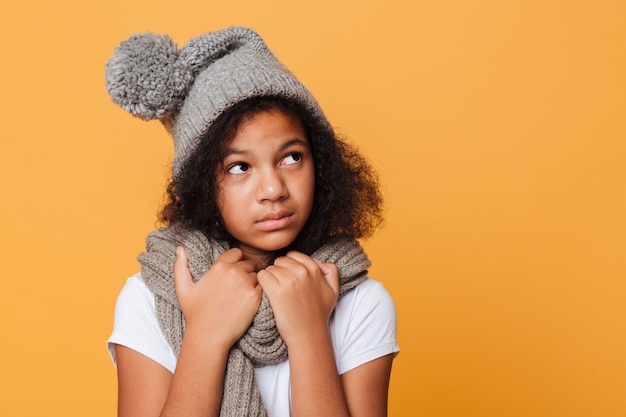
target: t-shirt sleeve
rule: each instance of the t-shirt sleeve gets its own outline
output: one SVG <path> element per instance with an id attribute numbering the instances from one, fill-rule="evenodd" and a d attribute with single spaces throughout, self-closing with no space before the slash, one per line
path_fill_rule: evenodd
<path id="1" fill-rule="evenodd" d="M 390 295 L 381 283 L 368 279 L 341 299 L 337 304 L 331 324 L 331 334 L 333 332 L 335 352 L 339 374 L 345 373 L 368 362 L 388 354 L 399 352 L 396 334 L 396 312 L 394 303 Z"/>
<path id="2" fill-rule="evenodd" d="M 107 342 L 107 347 L 114 363 L 116 365 L 115 345 L 121 345 L 134 350 L 155 361 L 173 373 L 176 365 L 176 358 L 161 330 L 156 316 L 154 295 L 147 287 L 139 274 L 129 278 L 119 294 L 115 309 L 114 324 L 113 332 Z"/>

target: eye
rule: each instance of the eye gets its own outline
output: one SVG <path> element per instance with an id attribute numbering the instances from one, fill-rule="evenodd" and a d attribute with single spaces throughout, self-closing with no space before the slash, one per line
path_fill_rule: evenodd
<path id="1" fill-rule="evenodd" d="M 302 154 L 299 152 L 295 152 L 288 154 L 283 160 L 284 164 L 290 165 L 298 163 L 302 158 Z"/>
<path id="2" fill-rule="evenodd" d="M 249 165 L 245 163 L 236 163 L 231 165 L 231 166 L 227 168 L 227 172 L 231 174 L 235 174 L 236 175 L 245 173 L 249 169 Z"/>

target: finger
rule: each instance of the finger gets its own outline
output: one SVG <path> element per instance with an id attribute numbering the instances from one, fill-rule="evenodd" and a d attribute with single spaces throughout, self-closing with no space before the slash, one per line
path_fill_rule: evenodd
<path id="1" fill-rule="evenodd" d="M 250 284 L 256 286 L 258 285 L 258 273 L 253 270 L 254 271 L 248 271 L 245 275 Z"/>
<path id="2" fill-rule="evenodd" d="M 292 259 L 310 268 L 315 266 L 313 259 L 309 256 L 303 253 L 295 251 L 290 251 L 284 256 L 287 258 Z"/>
<path id="3" fill-rule="evenodd" d="M 242 260 L 243 256 L 243 252 L 238 248 L 232 248 L 222 253 L 218 258 L 218 260 L 228 263 L 233 264 L 238 262 Z"/>
<path id="4" fill-rule="evenodd" d="M 336 265 L 331 263 L 325 263 L 314 258 L 314 260 L 317 264 L 330 287 L 331 287 L 336 295 L 339 291 L 339 278 L 338 269 Z"/>
<path id="5" fill-rule="evenodd" d="M 316 264 L 311 257 L 300 252 L 290 251 L 286 255 L 275 260 L 274 265 L 284 268 L 293 272 L 300 268 L 304 267 L 309 275 L 314 275 L 319 272 L 319 268 Z"/>
<path id="6" fill-rule="evenodd" d="M 275 259 L 272 265 L 271 265 L 266 268 L 280 268 L 291 269 L 296 268 L 302 265 L 302 262 L 292 257 L 284 256 L 282 256 Z"/>
<path id="7" fill-rule="evenodd" d="M 278 280 L 274 274 L 266 269 L 261 269 L 263 270 L 258 271 L 256 275 L 257 281 L 262 290 L 267 292 L 279 284 Z"/>
<path id="8" fill-rule="evenodd" d="M 177 294 L 184 294 L 194 285 L 192 276 L 188 266 L 188 259 L 185 250 L 181 245 L 176 248 L 176 258 L 174 264 L 174 279 L 175 287 Z"/>

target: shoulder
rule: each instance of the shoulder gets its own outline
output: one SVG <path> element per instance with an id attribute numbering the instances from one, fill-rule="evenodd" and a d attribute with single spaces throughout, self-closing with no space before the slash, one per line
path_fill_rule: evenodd
<path id="1" fill-rule="evenodd" d="M 146 285 L 140 274 L 136 274 L 127 280 L 118 297 L 115 309 L 114 322 L 114 329 L 108 341 L 108 348 L 115 363 L 115 355 L 114 344 L 120 344 L 137 351 L 154 360 L 172 372 L 175 367 L 175 357 L 160 328 L 156 312 L 154 295 Z"/>
<path id="2" fill-rule="evenodd" d="M 375 313 L 387 316 L 391 315 L 395 318 L 395 305 L 391 296 L 382 283 L 370 278 L 368 278 L 338 301 L 335 314 L 343 316 L 347 315 L 350 316 Z"/>
<path id="3" fill-rule="evenodd" d="M 399 351 L 396 333 L 397 322 L 395 305 L 391 296 L 382 283 L 369 278 L 351 291 L 337 303 L 330 325 L 338 366 L 340 373 L 346 372 L 364 363 L 382 356 Z"/>
<path id="4" fill-rule="evenodd" d="M 139 272 L 128 278 L 119 295 L 116 303 L 115 312 L 115 324 L 117 325 L 120 320 L 127 320 L 133 317 L 146 319 L 154 316 L 156 319 L 155 300 L 154 295 L 146 285 Z"/>
<path id="5" fill-rule="evenodd" d="M 121 291 L 118 298 L 118 304 L 128 300 L 144 302 L 149 302 L 153 304 L 154 300 L 154 295 L 147 287 L 140 273 L 138 273 L 128 278 Z"/>

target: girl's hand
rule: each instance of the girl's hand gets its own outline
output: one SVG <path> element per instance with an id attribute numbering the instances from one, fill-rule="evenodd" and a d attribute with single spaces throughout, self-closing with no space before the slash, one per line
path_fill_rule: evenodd
<path id="1" fill-rule="evenodd" d="M 211 340 L 217 343 L 222 343 L 229 349 L 245 332 L 251 323 L 259 307 L 261 301 L 262 291 L 258 284 L 254 266 L 252 262 L 243 260 L 242 250 L 235 248 L 224 252 L 199 281 L 194 283 L 188 267 L 188 261 L 184 248 L 179 246 L 176 251 L 176 260 L 174 266 L 174 278 L 177 296 L 188 327 L 211 335 Z"/>
<path id="2" fill-rule="evenodd" d="M 328 332 L 328 322 L 338 298 L 338 274 L 337 267 L 333 264 L 323 263 L 299 252 L 291 251 L 284 256 L 276 259 L 274 264 L 258 272 L 257 277 L 259 283 L 267 295 L 273 310 L 278 330 L 287 346 L 301 341 L 306 342 L 308 337 L 315 337 L 322 332 Z"/>

